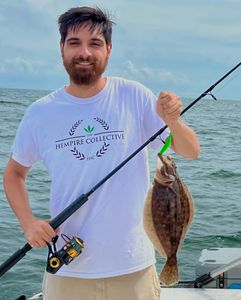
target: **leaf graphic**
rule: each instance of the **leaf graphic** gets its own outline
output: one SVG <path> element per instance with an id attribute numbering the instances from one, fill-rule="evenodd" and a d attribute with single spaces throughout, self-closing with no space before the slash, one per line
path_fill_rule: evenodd
<path id="1" fill-rule="evenodd" d="M 84 130 L 88 133 L 92 132 L 94 129 L 94 127 L 91 128 L 89 124 L 87 128 L 84 128 Z"/>

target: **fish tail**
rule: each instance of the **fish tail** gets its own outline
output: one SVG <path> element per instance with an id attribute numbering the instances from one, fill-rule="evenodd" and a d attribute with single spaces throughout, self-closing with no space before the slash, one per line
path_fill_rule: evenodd
<path id="1" fill-rule="evenodd" d="M 161 273 L 160 274 L 159 279 L 161 284 L 168 285 L 173 285 L 177 283 L 178 283 L 178 267 L 176 255 L 175 257 L 169 258 L 167 259 L 166 263 L 163 268 Z"/>

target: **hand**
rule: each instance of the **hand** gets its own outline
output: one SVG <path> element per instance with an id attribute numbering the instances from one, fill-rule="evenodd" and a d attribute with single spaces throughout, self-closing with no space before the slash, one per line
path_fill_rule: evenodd
<path id="1" fill-rule="evenodd" d="M 39 248 L 47 246 L 47 242 L 51 242 L 54 237 L 56 236 L 59 231 L 59 229 L 54 230 L 49 224 L 47 221 L 35 219 L 34 221 L 30 222 L 29 221 L 28 227 L 24 229 L 25 235 L 25 237 L 29 244 L 33 247 Z"/>
<path id="2" fill-rule="evenodd" d="M 182 104 L 179 97 L 174 94 L 175 93 L 169 92 L 161 92 L 158 98 L 156 110 L 159 115 L 164 121 L 167 125 L 178 120 L 180 116 L 182 109 Z"/>

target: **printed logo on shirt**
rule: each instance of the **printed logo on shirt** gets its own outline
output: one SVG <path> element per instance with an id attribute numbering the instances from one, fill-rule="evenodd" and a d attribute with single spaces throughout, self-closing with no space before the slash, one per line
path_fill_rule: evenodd
<path id="1" fill-rule="evenodd" d="M 124 140 L 124 131 L 116 131 L 110 130 L 110 126 L 106 121 L 98 117 L 96 117 L 88 121 L 80 120 L 76 121 L 71 127 L 68 132 L 68 136 L 60 140 L 55 141 L 55 149 L 59 151 L 60 149 L 68 148 L 71 154 L 77 159 L 81 161 L 86 160 L 92 160 L 104 156 L 108 151 L 113 141 Z M 84 145 L 88 145 L 88 153 L 82 149 Z"/>

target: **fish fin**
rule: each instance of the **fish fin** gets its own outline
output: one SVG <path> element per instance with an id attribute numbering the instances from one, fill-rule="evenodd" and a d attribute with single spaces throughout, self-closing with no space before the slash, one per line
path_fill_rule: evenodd
<path id="1" fill-rule="evenodd" d="M 152 214 L 151 210 L 152 200 L 152 192 L 153 188 L 151 187 L 148 192 L 145 204 L 143 215 L 143 225 L 146 233 L 148 237 L 152 243 L 154 247 L 158 252 L 161 256 L 166 258 L 167 256 L 160 242 L 155 229 L 153 222 Z"/>
<path id="2" fill-rule="evenodd" d="M 182 201 L 187 205 L 188 209 L 188 214 L 186 211 L 185 216 L 186 214 L 188 218 L 185 221 L 181 239 L 178 248 L 177 252 L 178 251 L 181 249 L 184 239 L 185 236 L 191 224 L 192 220 L 194 216 L 195 210 L 192 196 L 186 184 L 185 183 L 180 181 L 180 186 L 182 197 Z"/>
<path id="3" fill-rule="evenodd" d="M 176 257 L 172 259 L 168 259 L 161 272 L 159 278 L 161 284 L 166 285 L 173 285 L 177 283 L 178 283 L 178 268 L 177 259 Z"/>

